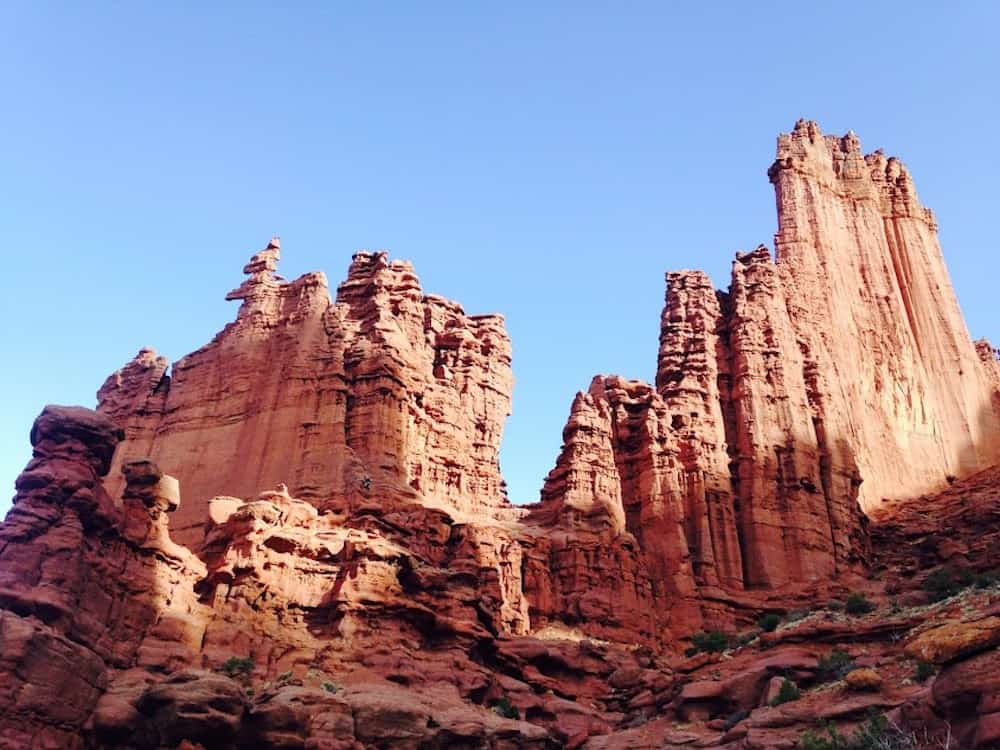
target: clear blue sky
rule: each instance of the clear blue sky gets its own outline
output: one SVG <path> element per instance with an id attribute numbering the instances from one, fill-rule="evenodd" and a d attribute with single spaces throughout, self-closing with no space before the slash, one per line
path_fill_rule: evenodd
<path id="1" fill-rule="evenodd" d="M 282 236 L 286 277 L 321 268 L 337 283 L 356 248 L 384 248 L 414 262 L 426 290 L 460 300 L 470 312 L 502 311 L 514 342 L 515 394 L 501 459 L 514 501 L 532 502 L 559 449 L 560 435 L 573 395 L 601 371 L 653 378 L 665 270 L 700 266 L 724 287 L 733 252 L 773 241 L 774 197 L 765 173 L 773 157 L 775 137 L 802 115 L 819 121 L 825 132 L 857 131 L 866 150 L 884 147 L 910 165 L 923 201 L 938 213 L 947 260 L 973 335 L 1000 339 L 995 309 L 1000 95 L 1000 14 L 993 3 L 682 3 L 301 3 L 283 12 L 255 3 L 71 3 L 15 2 L 0 7 L 2 289 L 0 410 L 0 513 L 7 508 L 14 478 L 29 457 L 28 430 L 45 402 L 91 404 L 102 380 L 147 343 L 174 360 L 208 341 L 237 311 L 222 296 L 240 281 L 242 264 L 276 232 Z"/>

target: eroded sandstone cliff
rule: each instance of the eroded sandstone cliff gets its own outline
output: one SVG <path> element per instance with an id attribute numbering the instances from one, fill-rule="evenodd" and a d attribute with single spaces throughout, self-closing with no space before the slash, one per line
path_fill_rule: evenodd
<path id="1" fill-rule="evenodd" d="M 277 240 L 249 260 L 245 281 L 227 296 L 242 303 L 235 320 L 204 347 L 172 364 L 146 348 L 100 387 L 98 410 L 47 406 L 31 432 L 34 456 L 19 479 L 14 506 L 0 532 L 0 746 L 24 748 L 555 748 L 788 748 L 819 717 L 849 729 L 871 710 L 935 739 L 950 727 L 960 747 L 987 748 L 1000 739 L 995 701 L 1000 595 L 989 570 L 995 563 L 1000 366 L 993 346 L 969 339 L 943 265 L 932 215 L 920 206 L 905 168 L 878 153 L 863 158 L 856 137 L 823 137 L 814 123 L 801 122 L 780 140 L 771 176 L 779 201 L 775 259 L 764 247 L 737 255 L 728 292 L 716 291 L 701 271 L 668 272 L 654 384 L 601 375 L 573 399 L 562 450 L 536 504 L 522 509 L 508 504 L 496 457 L 511 395 L 510 343 L 499 316 L 468 316 L 458 304 L 423 292 L 411 266 L 380 253 L 357 253 L 333 300 L 319 272 L 288 282 L 277 275 Z M 933 661 L 941 673 L 928 687 L 910 678 L 917 660 Z M 775 705 L 784 678 L 802 687 L 801 701 Z M 850 592 L 871 597 L 851 614 L 841 612 Z M 756 627 L 762 613 L 779 619 L 775 633 Z M 863 506 L 876 513 L 874 550 Z M 836 673 L 824 662 L 842 648 Z"/>
<path id="2" fill-rule="evenodd" d="M 861 508 L 879 508 L 885 501 L 935 489 L 1000 461 L 1000 410 L 997 403 L 997 361 L 989 343 L 972 344 L 942 260 L 933 214 L 919 204 L 910 176 L 898 160 L 876 153 L 863 157 L 856 136 L 823 136 L 815 123 L 800 121 L 792 132 L 779 138 L 777 159 L 769 171 L 777 196 L 776 260 L 765 247 L 737 255 L 728 292 L 715 292 L 705 273 L 688 271 L 668 273 L 655 387 L 600 378 L 574 400 L 561 457 L 547 480 L 538 516 L 568 526 L 601 522 L 636 535 L 648 570 L 656 570 L 654 588 L 674 582 L 669 600 L 689 596 L 693 586 L 758 589 L 795 585 L 862 571 L 869 552 Z"/>
<path id="3" fill-rule="evenodd" d="M 486 513 L 508 506 L 497 459 L 503 423 L 509 413 L 512 381 L 510 343 L 499 315 L 467 316 L 459 304 L 422 292 L 410 263 L 388 260 L 386 253 L 357 253 L 332 302 L 325 276 L 316 272 L 287 283 L 275 275 L 280 245 L 275 239 L 245 266 L 246 281 L 226 297 L 242 302 L 236 319 L 206 346 L 174 363 L 167 376 L 168 361 L 147 349 L 107 380 L 98 393 L 98 410 L 123 425 L 127 437 L 117 454 L 110 487 L 113 495 L 120 487 L 116 467 L 133 457 L 149 457 L 178 476 L 189 500 L 177 514 L 173 530 L 179 541 L 199 543 L 209 499 L 217 495 L 252 496 L 279 483 L 321 508 L 365 505 L 385 495 L 464 513 Z"/>
<path id="4" fill-rule="evenodd" d="M 920 205 L 910 173 L 897 158 L 886 158 L 880 150 L 863 157 L 857 136 L 822 136 L 816 123 L 800 121 L 792 133 L 779 138 L 777 159 L 769 173 L 777 195 L 778 231 L 775 238 L 777 269 L 789 293 L 789 314 L 806 356 L 819 369 L 827 432 L 850 447 L 864 480 L 859 496 L 865 509 L 877 507 L 884 498 L 905 497 L 943 486 L 947 476 L 962 476 L 997 462 L 1000 445 L 1000 423 L 992 405 L 992 384 L 977 357 L 944 264 L 933 213 Z"/>

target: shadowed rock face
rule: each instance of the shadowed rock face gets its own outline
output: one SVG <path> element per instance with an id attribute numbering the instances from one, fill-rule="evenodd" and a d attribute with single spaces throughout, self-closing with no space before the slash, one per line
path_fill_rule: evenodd
<path id="1" fill-rule="evenodd" d="M 872 708 L 935 733 L 948 719 L 964 747 L 987 747 L 1000 736 L 995 687 L 998 606 L 991 590 L 930 604 L 923 580 L 957 564 L 977 581 L 995 562 L 1000 369 L 993 346 L 969 340 L 943 266 L 931 214 L 919 205 L 905 168 L 878 153 L 862 158 L 856 137 L 823 138 L 815 124 L 802 122 L 780 140 L 771 178 L 779 195 L 775 261 L 765 247 L 737 255 L 728 292 L 716 291 L 702 271 L 668 272 L 654 385 L 600 374 L 573 401 L 559 458 L 534 506 L 514 508 L 507 501 L 496 458 L 511 393 L 510 344 L 500 316 L 469 316 L 455 303 L 423 293 L 411 266 L 380 253 L 357 253 L 333 300 L 319 272 L 288 282 L 277 276 L 278 240 L 250 258 L 243 283 L 226 296 L 241 303 L 236 319 L 207 345 L 172 365 L 146 348 L 101 386 L 98 410 L 47 406 L 30 432 L 34 449 L 0 538 L 0 746 L 31 748 L 538 748 L 789 747 L 817 717 L 849 726 Z M 744 631 L 728 657 L 705 653 L 681 658 L 696 630 Z M 832 689 L 822 659 L 833 646 L 849 650 L 854 677 Z M 816 606 L 861 590 L 880 608 L 863 618 Z M 910 654 L 932 654 L 942 673 L 932 690 L 912 682 Z M 771 707 L 786 677 L 803 687 L 802 703 Z M 749 632 L 764 611 L 783 620 L 775 633 Z M 874 550 L 862 504 L 875 514 Z"/>
<path id="2" fill-rule="evenodd" d="M 821 135 L 815 123 L 800 122 L 792 133 L 778 139 L 778 157 L 769 174 L 776 190 L 779 226 L 775 239 L 777 270 L 788 289 L 788 312 L 808 361 L 815 362 L 819 374 L 820 410 L 826 432 L 849 445 L 864 481 L 859 498 L 866 509 L 876 508 L 886 498 L 906 497 L 944 486 L 946 476 L 964 476 L 997 462 L 1000 449 L 1000 422 L 992 406 L 993 380 L 978 360 L 946 270 L 932 212 L 920 205 L 910 174 L 900 161 L 877 152 L 862 157 L 858 138 L 851 133 L 841 138 Z"/>

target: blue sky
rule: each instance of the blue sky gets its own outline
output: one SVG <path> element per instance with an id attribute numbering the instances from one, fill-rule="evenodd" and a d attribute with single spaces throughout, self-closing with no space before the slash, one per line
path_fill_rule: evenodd
<path id="1" fill-rule="evenodd" d="M 104 378 L 147 343 L 174 360 L 208 341 L 237 311 L 222 296 L 239 282 L 241 265 L 276 232 L 282 236 L 284 276 L 325 269 L 333 284 L 342 278 L 355 248 L 384 248 L 414 262 L 426 290 L 460 300 L 469 312 L 503 312 L 514 343 L 515 394 L 501 461 L 514 502 L 532 502 L 559 449 L 560 435 L 573 395 L 598 372 L 653 378 L 665 270 L 703 267 L 724 287 L 733 252 L 773 241 L 774 197 L 766 176 L 777 135 L 803 116 L 818 120 L 826 132 L 857 131 L 866 150 L 883 147 L 910 165 L 923 201 L 938 214 L 946 259 L 973 335 L 1000 339 L 994 308 L 997 206 L 1000 12 L 993 3 L 873 3 L 867 8 L 840 3 L 301 3 L 279 12 L 263 4 L 114 3 L 60 4 L 12 1 L 0 5 L 0 80 L 5 102 L 0 134 L 2 253 L 0 367 L 0 513 L 8 506 L 14 478 L 29 457 L 28 430 L 45 402 L 92 404 Z"/>

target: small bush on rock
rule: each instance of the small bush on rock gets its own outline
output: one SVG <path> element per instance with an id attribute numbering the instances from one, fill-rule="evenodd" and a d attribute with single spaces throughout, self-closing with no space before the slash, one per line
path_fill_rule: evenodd
<path id="1" fill-rule="evenodd" d="M 505 695 L 492 703 L 491 708 L 499 717 L 515 720 L 520 720 L 520 711 L 510 701 Z"/>
<path id="2" fill-rule="evenodd" d="M 828 724 L 824 729 L 826 735 L 813 731 L 808 731 L 799 736 L 798 750 L 916 750 L 924 745 L 918 745 L 913 736 L 904 732 L 894 725 L 883 715 L 874 715 L 857 728 L 852 735 L 844 735 L 839 733 L 835 726 Z"/>
<path id="3" fill-rule="evenodd" d="M 818 662 L 817 672 L 819 679 L 823 682 L 829 682 L 842 679 L 850 672 L 854 669 L 854 663 L 852 657 L 846 652 L 839 649 L 835 649 L 829 654 L 820 658 Z"/>
<path id="4" fill-rule="evenodd" d="M 253 670 L 255 665 L 254 660 L 250 657 L 230 657 L 222 666 L 220 671 L 227 676 L 233 678 L 233 677 L 249 675 Z"/>
<path id="5" fill-rule="evenodd" d="M 922 587 L 933 602 L 938 602 L 956 595 L 968 588 L 973 586 L 978 589 L 985 589 L 994 586 L 1000 579 L 1000 570 L 991 570 L 978 573 L 966 568 L 946 565 L 931 572 L 923 582 Z"/>
<path id="6" fill-rule="evenodd" d="M 924 682 L 936 673 L 936 669 L 934 665 L 925 661 L 918 661 L 914 677 L 916 681 L 921 683 Z"/>
<path id="7" fill-rule="evenodd" d="M 981 589 L 989 588 L 1000 582 L 1000 571 L 996 570 L 990 570 L 975 575 L 973 584 L 976 588 Z"/>
<path id="8" fill-rule="evenodd" d="M 774 707 L 797 700 L 801 697 L 799 689 L 796 684 L 787 678 L 784 678 L 777 695 L 771 700 L 770 705 Z"/>
<path id="9" fill-rule="evenodd" d="M 775 631 L 781 622 L 781 617 L 774 613 L 766 613 L 759 618 L 758 623 L 759 627 L 764 631 L 769 632 Z"/>
<path id="10" fill-rule="evenodd" d="M 727 634 L 720 630 L 713 630 L 696 633 L 692 636 L 693 646 L 695 653 L 702 652 L 719 653 L 725 651 L 729 645 L 729 638 Z"/>
<path id="11" fill-rule="evenodd" d="M 850 595 L 847 600 L 845 606 L 845 611 L 851 615 L 860 615 L 869 613 L 875 610 L 876 606 L 866 598 L 863 594 L 855 592 Z"/>
<path id="12" fill-rule="evenodd" d="M 928 593 L 932 601 L 940 601 L 958 593 L 959 588 L 953 577 L 952 569 L 947 565 L 934 571 L 927 576 L 922 585 L 923 590 Z"/>

